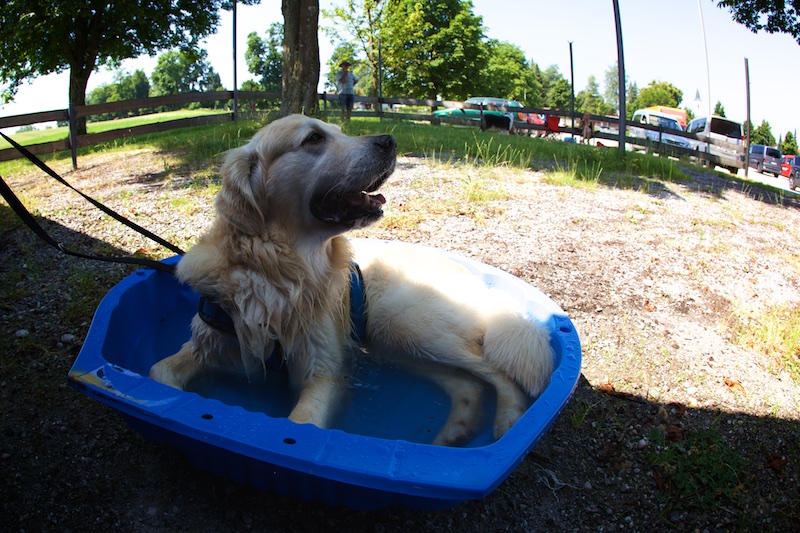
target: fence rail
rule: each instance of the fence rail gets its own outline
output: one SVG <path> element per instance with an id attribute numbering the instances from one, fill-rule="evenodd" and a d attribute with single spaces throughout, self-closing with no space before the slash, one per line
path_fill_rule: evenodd
<path id="1" fill-rule="evenodd" d="M 224 102 L 234 100 L 250 102 L 250 108 L 255 109 L 258 101 L 281 99 L 280 93 L 248 91 L 218 91 L 201 93 L 190 93 L 138 99 L 91 105 L 0 118 L 0 128 L 9 128 L 55 121 L 69 123 L 69 133 L 66 139 L 25 146 L 35 155 L 71 150 L 73 167 L 77 167 L 77 148 L 126 137 L 202 125 L 216 124 L 237 119 L 237 111 L 214 115 L 179 119 L 132 127 L 124 127 L 99 133 L 76 135 L 76 122 L 78 118 L 128 111 L 152 110 L 172 106 L 183 106 L 193 103 Z M 462 126 L 476 126 L 478 122 L 465 117 L 441 117 L 433 114 L 439 108 L 479 109 L 478 106 L 462 102 L 400 98 L 355 97 L 355 101 L 364 106 L 365 110 L 353 112 L 353 116 L 375 117 Z M 731 150 L 736 154 L 730 157 L 714 155 L 705 151 L 683 148 L 632 136 L 626 130 L 625 143 L 633 148 L 669 155 L 694 157 L 702 161 L 731 168 L 743 168 L 747 164 L 743 146 L 694 134 L 661 129 L 647 124 L 627 124 L 630 127 L 654 131 L 661 135 L 665 133 Z M 511 113 L 522 113 L 547 117 L 555 116 L 565 123 L 558 131 L 573 138 L 589 132 L 583 130 L 583 120 L 588 119 L 594 126 L 591 130 L 591 137 L 596 140 L 619 141 L 619 119 L 612 116 L 574 114 L 552 109 L 494 107 L 491 109 Z M 319 95 L 324 117 L 338 114 L 338 95 L 324 93 Z M 514 122 L 514 128 L 519 134 L 552 134 L 545 124 Z M 14 148 L 0 150 L 0 162 L 22 157 Z M 405 111 L 406 106 L 414 109 Z"/>

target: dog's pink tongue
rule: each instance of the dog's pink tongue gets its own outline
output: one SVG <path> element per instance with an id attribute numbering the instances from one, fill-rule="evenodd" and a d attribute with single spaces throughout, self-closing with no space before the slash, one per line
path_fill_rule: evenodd
<path id="1" fill-rule="evenodd" d="M 385 197 L 379 193 L 371 194 L 360 193 L 356 194 L 351 194 L 345 195 L 347 202 L 353 206 L 376 209 L 380 209 L 382 205 L 386 203 Z"/>
<path id="2" fill-rule="evenodd" d="M 379 207 L 386 203 L 386 199 L 385 198 L 382 194 L 378 193 L 376 193 L 376 194 L 368 196 L 370 199 L 372 204 L 377 204 L 378 208 Z"/>

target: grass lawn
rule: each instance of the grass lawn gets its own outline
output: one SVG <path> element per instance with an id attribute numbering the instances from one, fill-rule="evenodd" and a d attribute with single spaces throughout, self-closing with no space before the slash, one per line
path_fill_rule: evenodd
<path id="1" fill-rule="evenodd" d="M 193 110 L 183 110 L 150 114 L 114 120 L 97 122 L 87 122 L 88 133 L 99 133 L 111 130 L 127 128 L 148 124 L 193 117 L 226 113 L 228 111 L 220 110 L 197 109 Z M 9 136 L 21 145 L 40 144 L 64 139 L 68 137 L 70 129 L 66 126 L 50 128 L 15 133 Z M 10 148 L 11 144 L 0 138 L 0 149 Z"/>

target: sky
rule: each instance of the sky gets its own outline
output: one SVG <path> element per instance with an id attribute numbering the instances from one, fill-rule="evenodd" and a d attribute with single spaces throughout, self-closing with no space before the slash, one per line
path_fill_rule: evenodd
<path id="1" fill-rule="evenodd" d="M 800 127 L 800 106 L 791 105 L 790 96 L 800 85 L 800 46 L 790 36 L 781 34 L 753 33 L 733 21 L 728 11 L 717 8 L 713 0 L 619 0 L 626 76 L 642 89 L 652 81 L 667 81 L 683 91 L 681 106 L 693 109 L 699 104 L 699 114 L 706 114 L 718 100 L 723 104 L 727 117 L 742 122 L 746 119 L 746 93 L 745 58 L 749 61 L 751 121 L 757 126 L 765 119 L 769 123 L 776 138 Z M 570 80 L 570 60 L 569 43 L 572 42 L 576 94 L 586 87 L 589 76 L 594 76 L 603 90 L 606 71 L 617 61 L 616 33 L 612 1 L 588 0 L 473 0 L 474 13 L 483 17 L 487 37 L 516 45 L 543 69 L 555 64 L 566 78 Z M 14 102 L 0 106 L 0 117 L 26 113 L 66 108 L 68 100 L 68 73 L 38 78 L 20 87 Z M 247 72 L 244 58 L 247 34 L 254 31 L 264 38 L 271 22 L 283 22 L 278 0 L 263 0 L 260 6 L 237 6 L 237 83 L 254 77 Z M 227 88 L 233 87 L 233 18 L 231 12 L 222 12 L 220 30 L 205 41 L 209 61 Z M 124 61 L 121 67 L 129 73 L 141 68 L 149 77 L 157 59 L 145 57 Z M 102 69 L 90 77 L 88 90 L 113 81 L 114 72 Z M 323 68 L 333 52 L 334 45 L 320 32 L 320 57 Z M 320 0 L 321 9 L 328 9 L 342 0 Z M 330 25 L 330 21 L 320 17 L 320 26 Z M 699 91 L 701 102 L 694 102 Z"/>

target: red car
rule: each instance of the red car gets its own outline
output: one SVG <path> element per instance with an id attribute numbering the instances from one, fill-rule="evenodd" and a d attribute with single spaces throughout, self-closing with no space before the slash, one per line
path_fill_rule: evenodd
<path id="1" fill-rule="evenodd" d="M 782 160 L 781 171 L 781 175 L 788 178 L 791 175 L 793 167 L 800 162 L 796 159 L 800 156 L 794 155 L 785 155 Z"/>

